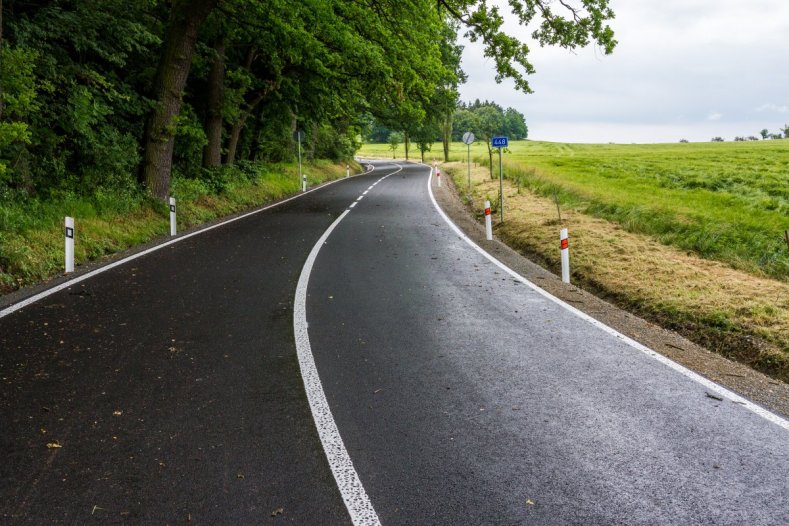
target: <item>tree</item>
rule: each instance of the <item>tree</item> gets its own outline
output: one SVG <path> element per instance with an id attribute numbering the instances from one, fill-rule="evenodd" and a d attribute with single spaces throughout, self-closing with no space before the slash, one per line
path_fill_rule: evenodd
<path id="1" fill-rule="evenodd" d="M 389 137 L 389 149 L 392 151 L 393 159 L 395 159 L 396 151 L 401 143 L 403 142 L 403 135 L 399 132 L 392 132 Z"/>
<path id="2" fill-rule="evenodd" d="M 199 30 L 202 24 L 210 13 L 216 6 L 218 0 L 173 0 L 163 48 L 158 67 L 154 88 L 154 96 L 156 104 L 147 122 L 144 143 L 144 155 L 142 179 L 145 186 L 151 195 L 163 200 L 169 196 L 173 152 L 177 119 L 182 103 L 182 93 L 188 79 Z"/>
<path id="3" fill-rule="evenodd" d="M 476 130 L 477 128 L 477 120 L 474 112 L 465 108 L 465 105 L 461 103 L 454 113 L 453 118 L 455 124 L 452 136 L 453 141 L 461 141 L 463 133 Z"/>
<path id="4" fill-rule="evenodd" d="M 504 128 L 504 116 L 501 108 L 493 104 L 479 107 L 474 111 L 476 118 L 476 130 L 477 139 L 485 142 L 486 144 L 489 157 L 489 165 L 490 177 L 493 178 L 493 152 L 494 148 L 491 145 L 491 139 L 495 136 L 501 134 Z"/>
<path id="5" fill-rule="evenodd" d="M 768 129 L 765 128 L 760 131 L 760 134 L 763 140 L 764 140 L 768 139 L 769 135 L 769 133 Z"/>
<path id="6" fill-rule="evenodd" d="M 785 124 L 783 128 L 781 128 L 782 133 L 783 131 L 784 137 L 789 139 L 789 125 Z"/>
<path id="7" fill-rule="evenodd" d="M 557 5 L 551 0 L 508 0 L 508 4 L 521 26 L 538 25 L 531 35 L 540 45 L 554 45 L 569 49 L 585 46 L 594 41 L 606 55 L 612 53 L 617 43 L 613 32 L 606 22 L 614 18 L 614 14 L 609 5 L 609 0 L 561 0 Z M 466 36 L 473 42 L 482 41 L 485 47 L 485 56 L 493 59 L 497 74 L 495 79 L 498 83 L 505 78 L 513 79 L 517 88 L 526 93 L 530 93 L 531 89 L 525 77 L 535 72 L 528 58 L 529 49 L 528 45 L 502 31 L 504 19 L 498 7 L 489 5 L 485 0 L 438 0 L 438 4 L 444 8 L 467 28 Z"/>
<path id="8" fill-rule="evenodd" d="M 512 108 L 508 108 L 504 113 L 504 134 L 515 140 L 520 140 L 528 138 L 528 129 L 523 114 Z"/>
<path id="9" fill-rule="evenodd" d="M 435 139 L 442 136 L 442 132 L 438 124 L 433 119 L 424 123 L 418 128 L 413 137 L 417 144 L 421 155 L 421 162 L 425 163 L 425 153 L 431 151 L 433 143 L 437 140 Z"/>

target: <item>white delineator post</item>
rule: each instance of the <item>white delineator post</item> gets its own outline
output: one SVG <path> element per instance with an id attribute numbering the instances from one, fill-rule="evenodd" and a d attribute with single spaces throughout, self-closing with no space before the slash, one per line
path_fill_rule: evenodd
<path id="1" fill-rule="evenodd" d="M 438 187 L 441 187 L 441 173 L 440 168 L 436 168 L 436 174 L 438 183 Z"/>
<path id="2" fill-rule="evenodd" d="M 74 271 L 74 218 L 66 216 L 65 219 L 65 272 L 70 273 Z"/>
<path id="3" fill-rule="evenodd" d="M 350 168 L 348 164 L 346 166 L 346 178 L 348 178 L 350 174 Z"/>
<path id="4" fill-rule="evenodd" d="M 570 284 L 569 252 L 568 229 L 561 229 L 560 235 L 561 251 L 562 282 Z"/>
<path id="5" fill-rule="evenodd" d="M 302 191 L 305 192 L 306 192 L 307 188 L 307 176 L 305 173 L 302 178 Z"/>
<path id="6" fill-rule="evenodd" d="M 176 200 L 173 196 L 169 198 L 170 222 L 170 236 L 176 236 L 177 231 L 176 212 Z"/>
<path id="7" fill-rule="evenodd" d="M 490 241 L 493 239 L 492 234 L 492 223 L 490 201 L 486 200 L 484 203 L 485 225 L 486 231 L 486 239 Z"/>

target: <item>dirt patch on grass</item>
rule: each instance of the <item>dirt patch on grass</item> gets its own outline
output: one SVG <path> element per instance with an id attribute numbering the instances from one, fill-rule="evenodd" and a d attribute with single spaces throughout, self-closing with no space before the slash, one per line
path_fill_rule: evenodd
<path id="1" fill-rule="evenodd" d="M 753 275 L 667 247 L 646 236 L 627 232 L 616 224 L 563 208 L 560 223 L 556 204 L 550 199 L 536 196 L 505 181 L 505 224 L 494 222 L 496 237 L 553 272 L 559 272 L 559 228 L 570 229 L 572 283 L 661 326 L 657 326 L 622 311 L 576 287 L 564 285 L 550 272 L 517 261 L 501 247 L 497 255 L 537 284 L 571 304 L 654 349 L 716 381 L 742 393 L 784 414 L 789 414 L 789 386 L 783 382 L 789 379 L 789 284 Z M 472 171 L 472 192 L 468 194 L 465 164 L 449 163 L 444 170 L 456 177 L 453 189 L 443 189 L 442 207 L 460 209 L 452 213 L 453 219 L 482 240 L 481 220 L 482 200 L 498 194 L 498 181 L 489 179 L 485 168 Z M 709 350 L 737 360 L 739 364 L 713 354 Z M 753 371 L 750 366 L 769 375 L 765 376 Z"/>

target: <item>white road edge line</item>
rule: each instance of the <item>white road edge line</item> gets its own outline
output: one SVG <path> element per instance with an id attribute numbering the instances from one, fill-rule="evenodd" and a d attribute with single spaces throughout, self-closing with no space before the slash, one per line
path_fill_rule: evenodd
<path id="1" fill-rule="evenodd" d="M 349 179 L 347 178 L 340 178 L 278 202 L 236 217 L 179 237 L 155 246 L 71 279 L 0 310 L 0 318 L 7 316 L 46 297 L 56 293 L 109 270 L 146 255 L 171 245 L 220 227 L 284 204 L 331 185 Z M 368 164 L 368 170 L 352 177 L 368 174 L 374 170 L 374 165 Z"/>
<path id="2" fill-rule="evenodd" d="M 744 407 L 771 422 L 789 431 L 789 421 L 761 407 L 720 385 L 683 366 L 661 354 L 628 337 L 554 296 L 511 269 L 478 245 L 456 226 L 437 203 L 432 190 L 433 169 L 427 165 L 422 165 L 430 169 L 427 183 L 429 195 L 434 207 L 449 226 L 454 230 L 457 235 L 490 261 L 511 276 L 546 298 L 564 308 L 579 317 L 665 365 L 735 403 Z"/>
<path id="3" fill-rule="evenodd" d="M 354 467 L 332 415 L 315 363 L 308 332 L 308 323 L 306 313 L 306 303 L 309 280 L 314 264 L 321 249 L 333 231 L 351 211 L 346 209 L 329 227 L 313 247 L 302 269 L 297 286 L 294 302 L 293 324 L 297 353 L 302 377 L 311 411 L 321 442 L 332 472 L 352 521 L 355 526 L 380 526 L 380 521 Z M 400 166 L 393 174 L 404 169 Z"/>

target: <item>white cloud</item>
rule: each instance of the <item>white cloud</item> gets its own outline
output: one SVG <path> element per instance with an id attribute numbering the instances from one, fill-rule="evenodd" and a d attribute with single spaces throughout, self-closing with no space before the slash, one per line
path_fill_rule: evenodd
<path id="1" fill-rule="evenodd" d="M 717 121 L 721 120 L 723 116 L 722 114 L 717 112 L 713 112 L 708 115 L 707 118 L 708 121 Z"/>

